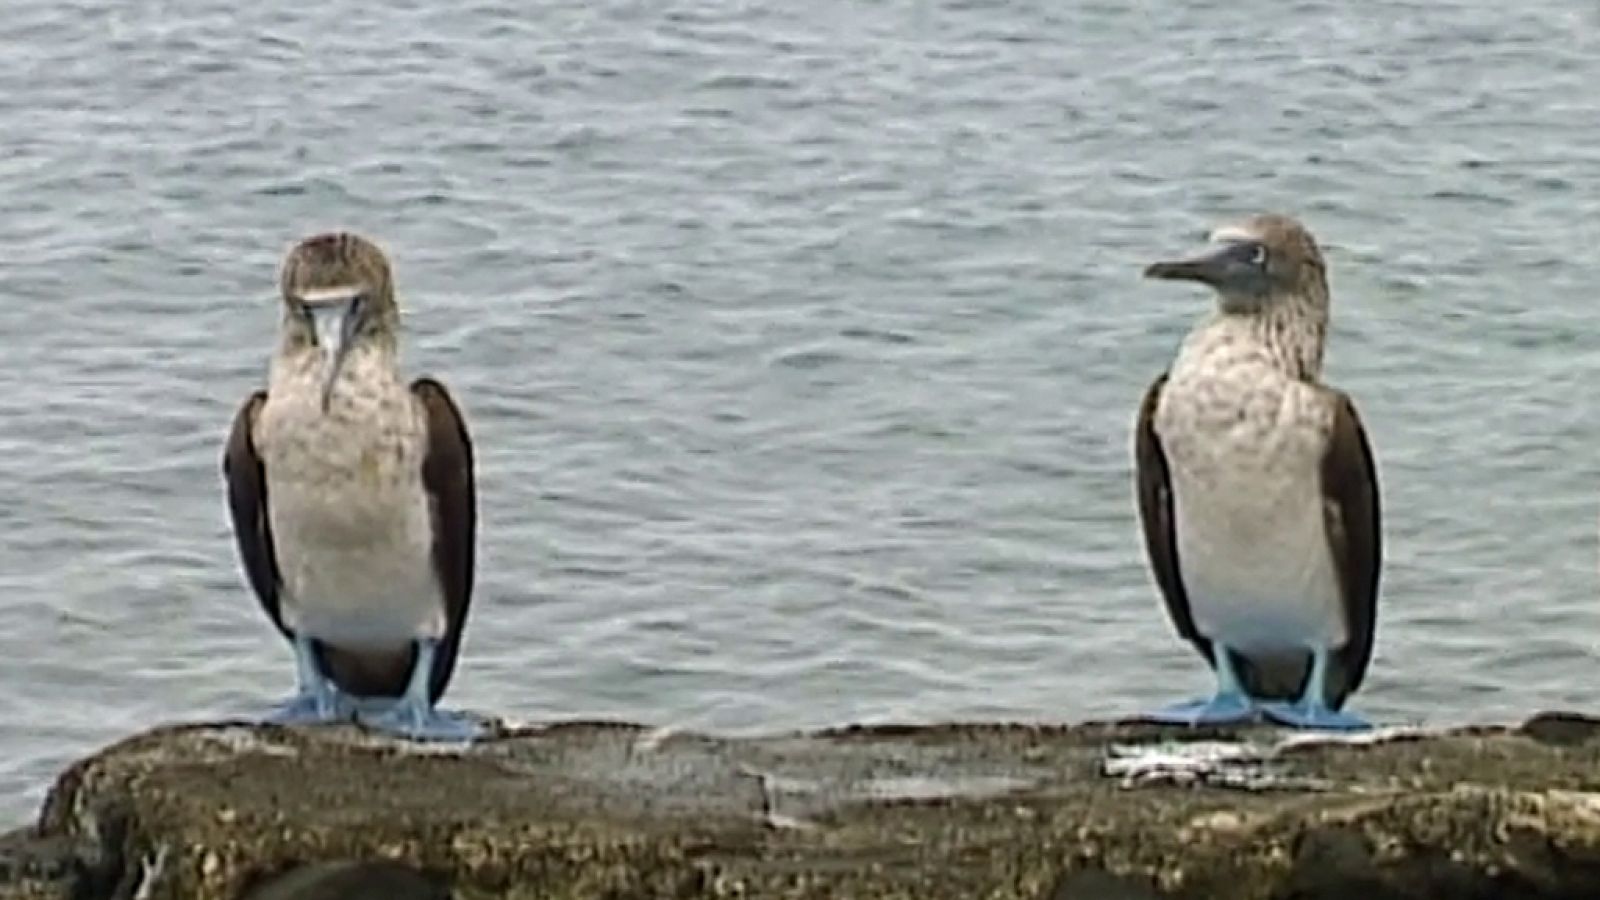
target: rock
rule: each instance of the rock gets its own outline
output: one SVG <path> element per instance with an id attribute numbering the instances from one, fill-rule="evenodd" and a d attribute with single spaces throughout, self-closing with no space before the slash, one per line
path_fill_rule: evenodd
<path id="1" fill-rule="evenodd" d="M 80 885 L 88 886 L 80 864 L 80 854 L 69 840 L 61 838 L 52 839 L 39 836 L 31 829 L 20 829 L 0 836 L 0 900 L 72 900 Z"/>
<path id="2" fill-rule="evenodd" d="M 444 878 L 430 875 L 394 861 L 338 861 L 297 867 L 246 892 L 244 900 L 450 900 L 450 890 Z"/>
<path id="3" fill-rule="evenodd" d="M 805 735 L 728 739 L 601 722 L 505 730 L 468 751 L 407 744 L 344 727 L 308 729 L 229 724 L 166 727 L 125 740 L 67 769 L 48 797 L 37 827 L 0 839 L 0 900 L 177 900 L 432 900 L 436 898 L 780 898 L 1066 900 L 1413 898 L 1561 900 L 1600 896 L 1600 721 L 1549 714 L 1518 728 L 1383 732 L 1338 740 L 1260 729 L 1188 732 L 1148 725 L 858 727 Z"/>

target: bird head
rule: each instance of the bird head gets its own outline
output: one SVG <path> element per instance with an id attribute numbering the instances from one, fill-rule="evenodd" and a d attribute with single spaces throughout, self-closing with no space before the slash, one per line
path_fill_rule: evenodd
<path id="1" fill-rule="evenodd" d="M 334 232 L 308 237 L 290 250 L 281 268 L 280 286 L 284 312 L 284 339 L 292 345 L 317 349 L 322 357 L 322 406 L 326 412 L 336 381 L 350 352 L 369 346 L 393 347 L 397 337 L 399 315 L 390 266 L 382 250 L 369 240 L 350 232 Z"/>
<path id="2" fill-rule="evenodd" d="M 1210 248 L 1200 254 L 1184 259 L 1156 262 L 1144 269 L 1145 278 L 1197 281 L 1215 289 L 1223 312 L 1245 314 L 1263 311 L 1276 302 L 1297 301 L 1310 304 L 1325 313 L 1328 300 L 1326 269 L 1320 250 L 1311 234 L 1295 219 L 1279 214 L 1259 214 L 1240 223 L 1215 229 L 1209 237 Z"/>

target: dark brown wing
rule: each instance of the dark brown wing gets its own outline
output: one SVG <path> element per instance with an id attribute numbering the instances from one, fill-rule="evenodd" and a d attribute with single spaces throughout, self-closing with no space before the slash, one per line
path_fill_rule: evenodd
<path id="1" fill-rule="evenodd" d="M 447 630 L 431 673 L 430 696 L 435 704 L 446 690 L 455 666 L 470 604 L 474 575 L 476 508 L 472 447 L 463 418 L 442 384 L 430 378 L 419 378 L 410 386 L 427 418 L 427 446 L 422 475 L 424 487 L 430 499 L 434 541 L 432 551 L 434 567 L 446 606 Z"/>
<path id="2" fill-rule="evenodd" d="M 1138 415 L 1135 434 L 1135 451 L 1137 496 L 1146 552 L 1157 584 L 1161 591 L 1167 611 L 1179 635 L 1192 642 L 1207 660 L 1211 660 L 1211 644 L 1196 629 L 1180 574 L 1170 476 L 1166 458 L 1154 426 L 1154 418 L 1168 374 L 1164 373 L 1153 381 L 1144 396 Z"/>
<path id="3" fill-rule="evenodd" d="M 233 422 L 223 458 L 223 472 L 227 486 L 227 497 L 239 556 L 249 582 L 265 612 L 286 638 L 291 636 L 281 617 L 280 602 L 281 579 L 277 565 L 268 511 L 267 490 L 263 465 L 253 445 L 252 430 L 259 410 L 266 400 L 267 394 L 263 389 L 252 394 L 240 408 Z"/>
<path id="4" fill-rule="evenodd" d="M 1379 487 L 1375 463 L 1363 426 L 1351 400 L 1344 393 L 1329 389 L 1327 394 L 1336 406 L 1333 427 L 1321 470 L 1325 528 L 1341 590 L 1349 639 L 1337 655 L 1339 679 L 1329 688 L 1329 705 L 1336 709 L 1360 686 L 1371 657 L 1375 634 L 1381 563 L 1381 525 Z"/>

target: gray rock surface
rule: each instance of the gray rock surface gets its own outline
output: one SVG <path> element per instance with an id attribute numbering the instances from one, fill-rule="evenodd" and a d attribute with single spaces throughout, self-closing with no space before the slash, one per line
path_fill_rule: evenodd
<path id="1" fill-rule="evenodd" d="M 467 751 L 401 743 L 348 728 L 293 729 L 228 723 L 160 728 L 125 740 L 67 769 L 51 792 L 36 826 L 0 838 L 0 899 L 279 900 L 486 898 L 877 898 L 1075 900 L 1393 898 L 1600 898 L 1600 721 L 1546 714 L 1519 728 L 1383 733 L 1343 741 L 1262 729 L 1193 732 L 1135 724 L 1095 723 L 1069 727 L 964 724 L 864 728 L 743 740 L 658 731 L 611 722 L 508 729 Z"/>

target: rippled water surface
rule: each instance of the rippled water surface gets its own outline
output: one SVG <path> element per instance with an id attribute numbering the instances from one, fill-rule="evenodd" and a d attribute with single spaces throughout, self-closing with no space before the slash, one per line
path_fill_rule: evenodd
<path id="1" fill-rule="evenodd" d="M 1377 658 L 1357 705 L 1384 721 L 1505 719 L 1538 706 L 1598 706 L 1595 435 L 1600 209 L 1600 19 L 1592 5 L 1551 0 L 1386 3 L 1362 17 L 1337 2 L 620 2 L 322 4 L 7 0 L 0 51 L 0 814 L 21 823 L 64 762 L 154 722 L 253 712 L 291 688 L 291 658 L 242 583 L 228 534 L 217 461 L 236 404 L 261 381 L 275 326 L 274 269 L 292 240 L 334 225 L 373 234 L 394 256 L 407 319 L 409 368 L 443 375 L 466 407 L 479 445 L 482 527 L 480 591 L 450 703 L 525 717 L 610 716 L 730 731 L 775 730 L 856 720 L 978 718 L 1074 719 L 1133 711 L 1208 687 L 1203 665 L 1173 635 L 1144 569 L 1129 491 L 1132 407 L 1207 301 L 1200 291 L 1139 281 L 1146 261 L 1188 248 L 1216 222 L 1265 207 L 1300 214 L 1326 244 L 1337 297 L 1327 377 L 1356 396 L 1381 460 L 1389 545 Z"/>

